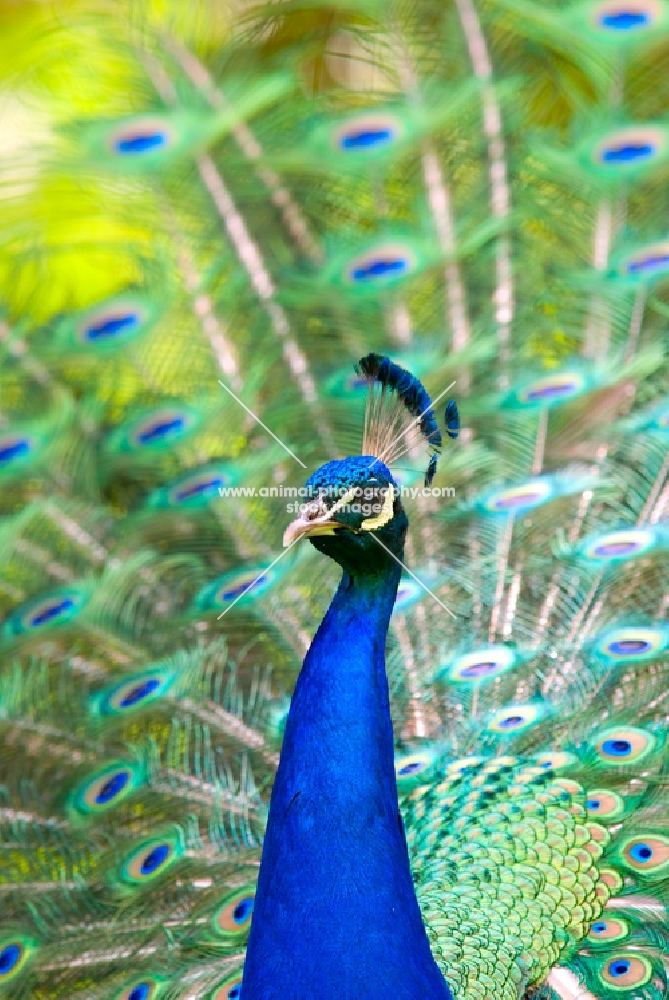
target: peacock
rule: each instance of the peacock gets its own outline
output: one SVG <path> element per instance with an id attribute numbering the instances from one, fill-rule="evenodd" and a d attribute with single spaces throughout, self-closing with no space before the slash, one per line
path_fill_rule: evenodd
<path id="1" fill-rule="evenodd" d="M 668 991 L 669 796 L 667 771 L 669 439 L 666 354 L 669 311 L 669 2 L 662 0 L 71 0 L 59 5 L 17 0 L 0 6 L 0 993 L 15 1000 L 324 1000 L 343 995 L 382 1000 L 660 1000 Z"/>

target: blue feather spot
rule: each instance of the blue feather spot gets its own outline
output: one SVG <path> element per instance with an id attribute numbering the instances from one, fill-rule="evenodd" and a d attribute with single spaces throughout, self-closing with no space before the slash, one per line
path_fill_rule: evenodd
<path id="1" fill-rule="evenodd" d="M 598 921 L 592 925 L 591 931 L 596 934 L 603 933 L 607 928 L 607 923 L 603 921 Z"/>
<path id="2" fill-rule="evenodd" d="M 642 543 L 632 540 L 626 541 L 607 542 L 595 547 L 594 554 L 599 557 L 612 557 L 633 554 L 640 549 Z"/>
<path id="3" fill-rule="evenodd" d="M 392 141 L 396 135 L 391 129 L 387 128 L 367 128 L 350 132 L 342 136 L 340 143 L 341 149 L 365 149 L 386 144 Z"/>
<path id="4" fill-rule="evenodd" d="M 152 849 L 142 862 L 140 870 L 142 875 L 148 875 L 153 873 L 163 865 L 169 856 L 171 849 L 169 844 L 161 844 Z"/>
<path id="5" fill-rule="evenodd" d="M 494 501 L 493 506 L 497 510 L 520 509 L 533 506 L 545 499 L 545 492 L 541 491 L 537 491 L 533 493 L 524 493 L 513 496 L 508 496 Z"/>
<path id="6" fill-rule="evenodd" d="M 615 164 L 620 163 L 631 163 L 638 162 L 652 158 L 657 151 L 657 147 L 653 144 L 649 142 L 627 142 L 620 145 L 613 145 L 603 150 L 601 154 L 602 162 Z"/>
<path id="7" fill-rule="evenodd" d="M 598 811 L 601 805 L 600 800 L 596 799 L 588 799 L 586 802 L 586 808 L 591 811 Z M 593 931 L 595 926 L 593 925 Z"/>
<path id="8" fill-rule="evenodd" d="M 621 757 L 629 755 L 632 750 L 632 745 L 629 740 L 621 739 L 612 739 L 603 741 L 601 748 L 604 753 L 608 755 Z"/>
<path id="9" fill-rule="evenodd" d="M 627 267 L 627 272 L 630 274 L 655 271 L 669 266 L 669 254 L 655 254 L 641 259 L 630 262 Z"/>
<path id="10" fill-rule="evenodd" d="M 147 1000 L 150 994 L 151 987 L 149 983 L 143 982 L 134 987 L 128 996 L 127 1000 Z"/>
<path id="11" fill-rule="evenodd" d="M 624 640 L 614 641 L 609 644 L 608 650 L 614 654 L 629 655 L 644 653 L 652 649 L 652 643 L 642 640 L 636 640 L 628 639 Z"/>
<path id="12" fill-rule="evenodd" d="M 497 669 L 498 665 L 495 661 L 488 661 L 486 662 L 481 662 L 470 665 L 461 670 L 459 675 L 461 678 L 474 679 L 484 677 Z"/>
<path id="13" fill-rule="evenodd" d="M 653 857 L 654 851 L 647 843 L 639 842 L 633 845 L 629 850 L 629 854 L 637 863 L 648 863 Z"/>
<path id="14" fill-rule="evenodd" d="M 641 11 L 633 11 L 620 11 L 613 13 L 605 13 L 600 16 L 600 23 L 603 27 L 612 29 L 616 31 L 628 31 L 639 27 L 648 24 L 650 20 L 647 14 Z"/>
<path id="15" fill-rule="evenodd" d="M 95 798 L 95 802 L 100 805 L 108 803 L 118 796 L 123 790 L 127 786 L 130 776 L 127 771 L 120 771 L 113 775 L 107 780 L 98 793 Z"/>
<path id="16" fill-rule="evenodd" d="M 153 131 L 141 132 L 129 133 L 117 139 L 114 144 L 116 151 L 123 155 L 141 155 L 150 151 L 167 145 L 168 135 L 166 132 Z"/>
<path id="17" fill-rule="evenodd" d="M 254 905 L 254 896 L 250 896 L 244 898 L 238 903 L 233 912 L 232 917 L 235 923 L 241 925 L 245 923 L 248 920 L 252 913 Z"/>
<path id="18" fill-rule="evenodd" d="M 235 984 L 228 993 L 228 1000 L 240 1000 L 242 993 L 241 988 L 241 984 Z"/>
<path id="19" fill-rule="evenodd" d="M 94 342 L 111 339 L 121 333 L 129 330 L 138 325 L 139 321 L 139 316 L 135 313 L 129 313 L 124 315 L 111 317 L 91 324 L 84 329 L 84 338 L 90 342 Z"/>
<path id="20" fill-rule="evenodd" d="M 17 458 L 28 454 L 30 450 L 30 443 L 28 439 L 22 439 L 9 443 L 0 443 L 0 465 L 8 463 Z"/>
<path id="21" fill-rule="evenodd" d="M 4 947 L 0 953 L 0 977 L 5 976 L 15 969 L 23 954 L 23 949 L 21 945 L 13 943 Z"/>
<path id="22" fill-rule="evenodd" d="M 195 496 L 201 496 L 214 495 L 223 484 L 223 480 L 220 476 L 209 480 L 201 481 L 191 486 L 187 486 L 177 492 L 175 499 L 179 502 L 189 499 Z"/>
<path id="23" fill-rule="evenodd" d="M 398 257 L 393 259 L 382 258 L 374 260 L 353 269 L 350 276 L 356 281 L 364 281 L 390 275 L 397 275 L 405 273 L 409 267 L 409 262 L 407 258 L 402 258 Z"/>
<path id="24" fill-rule="evenodd" d="M 223 592 L 220 596 L 220 600 L 231 600 L 247 591 L 249 592 L 267 582 L 267 576 L 259 576 L 256 580 L 248 582 L 241 583 Z"/>
<path id="25" fill-rule="evenodd" d="M 152 693 L 159 687 L 161 682 L 158 678 L 151 678 L 139 684 L 133 688 L 123 698 L 120 703 L 120 708 L 127 708 L 135 705 Z"/>
<path id="26" fill-rule="evenodd" d="M 629 972 L 632 963 L 626 959 L 615 959 L 609 965 L 609 970 L 610 975 L 616 978 L 625 975 Z"/>
<path id="27" fill-rule="evenodd" d="M 527 397 L 528 401 L 546 400 L 558 399 L 569 395 L 581 387 L 575 382 L 564 382 L 553 385 L 546 385 L 536 389 L 530 389 L 527 393 Z"/>
<path id="28" fill-rule="evenodd" d="M 425 762 L 421 761 L 412 761 L 398 770 L 398 774 L 403 777 L 418 773 L 425 768 Z"/>
<path id="29" fill-rule="evenodd" d="M 504 729 L 511 729 L 516 727 L 522 724 L 525 720 L 523 716 L 517 715 L 509 716 L 499 721 L 498 725 Z"/>
<path id="30" fill-rule="evenodd" d="M 75 603 L 72 599 L 67 598 L 45 608 L 32 618 L 30 623 L 33 627 L 37 627 L 51 621 L 59 616 L 64 612 L 74 607 Z"/>
<path id="31" fill-rule="evenodd" d="M 138 441 L 142 444 L 150 443 L 165 437 L 171 433 L 182 429 L 185 423 L 183 418 L 179 417 L 159 421 L 152 425 L 138 435 Z"/>

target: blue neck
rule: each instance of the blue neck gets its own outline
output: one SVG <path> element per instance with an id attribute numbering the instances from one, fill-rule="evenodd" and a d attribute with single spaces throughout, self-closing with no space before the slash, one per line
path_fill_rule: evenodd
<path id="1" fill-rule="evenodd" d="M 432 957 L 414 891 L 404 833 L 399 816 L 394 766 L 393 738 L 384 655 L 385 642 L 401 568 L 389 561 L 378 573 L 354 579 L 346 572 L 306 657 L 293 696 L 271 802 L 243 980 L 243 1000 L 334 1000 L 341 995 L 370 1000 L 452 1000 L 447 986 Z"/>

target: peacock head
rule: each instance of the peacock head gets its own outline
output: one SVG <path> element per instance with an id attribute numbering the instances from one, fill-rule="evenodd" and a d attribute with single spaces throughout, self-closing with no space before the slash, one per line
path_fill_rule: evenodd
<path id="1" fill-rule="evenodd" d="M 379 460 L 371 456 L 360 456 L 329 462 L 317 470 L 307 482 L 308 498 L 296 519 L 286 527 L 283 540 L 285 547 L 306 536 L 318 550 L 333 559 L 353 576 L 362 571 L 372 571 L 386 564 L 392 556 L 401 557 L 408 520 L 399 498 L 399 490 L 388 468 Z"/>

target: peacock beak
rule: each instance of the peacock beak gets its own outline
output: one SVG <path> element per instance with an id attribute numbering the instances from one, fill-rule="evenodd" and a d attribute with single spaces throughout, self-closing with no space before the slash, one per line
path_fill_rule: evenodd
<path id="1" fill-rule="evenodd" d="M 319 535 L 331 535 L 335 533 L 335 529 L 344 526 L 335 521 L 323 519 L 316 519 L 304 517 L 299 517 L 290 523 L 286 528 L 283 537 L 283 546 L 286 547 L 303 537 L 313 537 Z"/>

